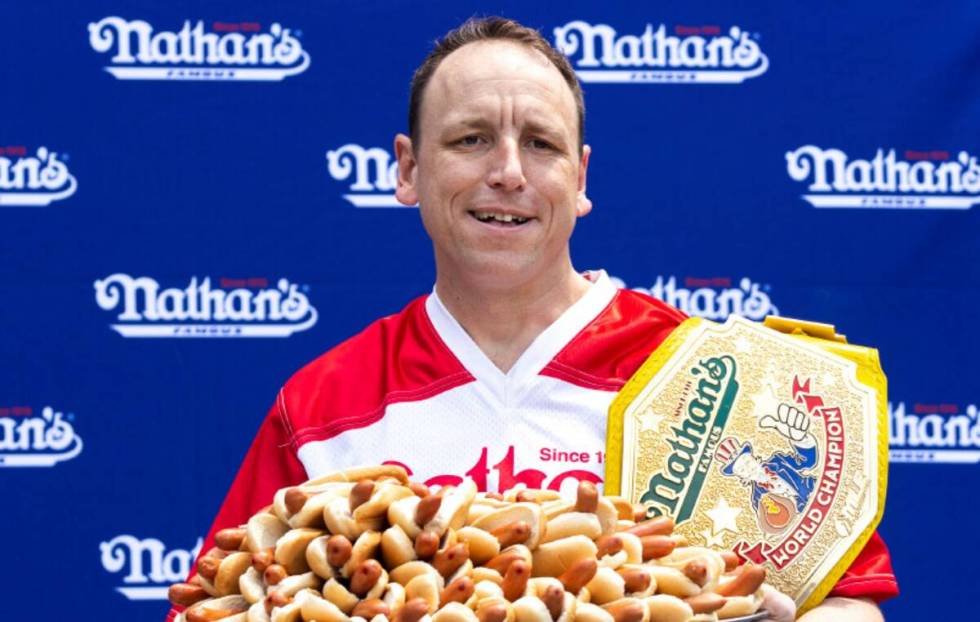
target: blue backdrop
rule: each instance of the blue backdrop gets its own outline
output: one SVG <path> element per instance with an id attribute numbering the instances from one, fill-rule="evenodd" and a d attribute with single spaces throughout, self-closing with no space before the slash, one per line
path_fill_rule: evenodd
<path id="1" fill-rule="evenodd" d="M 434 275 L 430 246 L 414 209 L 392 205 L 392 136 L 404 130 L 409 77 L 435 38 L 473 14 L 501 13 L 536 27 L 566 50 L 585 83 L 592 211 L 572 238 L 576 268 L 605 268 L 625 286 L 649 291 L 692 314 L 721 319 L 734 312 L 758 320 L 769 312 L 833 323 L 855 343 L 878 346 L 890 382 L 892 462 L 887 510 L 880 531 L 890 545 L 903 596 L 884 607 L 890 620 L 916 620 L 937 614 L 971 615 L 979 544 L 973 532 L 980 453 L 975 322 L 980 301 L 980 165 L 980 3 L 881 2 L 834 8 L 802 3 L 664 2 L 660 3 L 386 2 L 31 2 L 5 3 L 0 22 L 0 328 L 0 486 L 5 620 L 80 618 L 95 610 L 108 619 L 161 620 L 167 584 L 182 579 L 256 428 L 283 381 L 302 364 L 431 287 Z"/>

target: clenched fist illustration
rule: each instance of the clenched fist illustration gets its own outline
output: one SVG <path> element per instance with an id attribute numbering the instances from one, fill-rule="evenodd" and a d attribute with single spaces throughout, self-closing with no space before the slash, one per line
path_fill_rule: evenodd
<path id="1" fill-rule="evenodd" d="M 792 441 L 797 442 L 803 441 L 807 437 L 810 424 L 810 417 L 804 412 L 789 404 L 783 403 L 778 406 L 776 416 L 768 415 L 763 416 L 759 423 L 761 428 L 774 428 L 781 434 Z"/>

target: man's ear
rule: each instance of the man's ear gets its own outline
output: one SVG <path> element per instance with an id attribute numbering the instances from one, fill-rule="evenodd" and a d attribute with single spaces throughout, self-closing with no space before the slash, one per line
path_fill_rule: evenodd
<path id="1" fill-rule="evenodd" d="M 586 215 L 592 210 L 592 202 L 586 195 L 586 186 L 587 172 L 591 149 L 589 145 L 583 145 L 578 177 L 578 186 L 576 210 L 576 216 L 581 217 Z"/>
<path id="2" fill-rule="evenodd" d="M 417 163 L 411 139 L 406 134 L 397 134 L 394 141 L 395 156 L 397 161 L 398 167 L 397 185 L 395 195 L 398 201 L 407 206 L 415 206 L 418 202 L 418 197 L 416 184 L 417 176 Z"/>

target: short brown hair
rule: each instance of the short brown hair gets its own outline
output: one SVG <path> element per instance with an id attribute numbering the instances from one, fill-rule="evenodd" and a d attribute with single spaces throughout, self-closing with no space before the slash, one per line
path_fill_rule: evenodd
<path id="1" fill-rule="evenodd" d="M 582 90 L 574 70 L 565 55 L 558 51 L 536 30 L 525 26 L 511 19 L 494 16 L 482 18 L 471 18 L 457 28 L 448 32 L 435 46 L 414 73 L 411 84 L 408 120 L 408 128 L 413 144 L 417 145 L 420 137 L 419 116 L 424 90 L 438 66 L 449 54 L 467 44 L 479 41 L 494 40 L 513 41 L 527 46 L 541 53 L 557 68 L 572 92 L 577 109 L 579 149 L 580 153 L 584 143 L 584 121 L 585 114 Z"/>

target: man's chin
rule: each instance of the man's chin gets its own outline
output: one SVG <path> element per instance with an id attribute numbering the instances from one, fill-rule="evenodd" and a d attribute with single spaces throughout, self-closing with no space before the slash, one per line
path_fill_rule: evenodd
<path id="1" fill-rule="evenodd" d="M 496 252 L 492 253 L 482 253 L 477 257 L 470 257 L 460 271 L 461 280 L 492 290 L 505 290 L 519 287 L 533 280 L 540 271 L 535 269 L 533 262 L 529 262 L 526 253 L 521 255 L 506 253 Z"/>

